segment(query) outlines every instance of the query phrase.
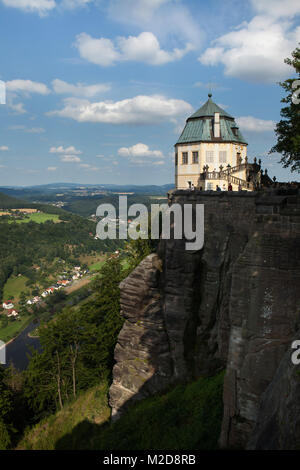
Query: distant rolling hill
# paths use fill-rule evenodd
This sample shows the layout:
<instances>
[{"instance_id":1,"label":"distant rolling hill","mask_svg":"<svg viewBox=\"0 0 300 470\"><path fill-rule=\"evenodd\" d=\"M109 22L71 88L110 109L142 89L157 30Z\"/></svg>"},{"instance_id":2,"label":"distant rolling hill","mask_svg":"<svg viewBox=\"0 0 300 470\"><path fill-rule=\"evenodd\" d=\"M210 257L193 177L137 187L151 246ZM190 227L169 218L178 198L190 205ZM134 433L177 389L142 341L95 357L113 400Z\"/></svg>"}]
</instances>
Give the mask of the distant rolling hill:
<instances>
[{"instance_id":1,"label":"distant rolling hill","mask_svg":"<svg viewBox=\"0 0 300 470\"><path fill-rule=\"evenodd\" d=\"M61 215L66 214L66 211L60 208L51 205L45 204L37 204L24 200L10 196L1 192L0 193L0 210L14 209L29 208L33 208L41 211L46 213L55 214Z\"/></svg>"},{"instance_id":2,"label":"distant rolling hill","mask_svg":"<svg viewBox=\"0 0 300 470\"><path fill-rule=\"evenodd\" d=\"M123 185L105 184L101 185L66 183L53 183L51 184L39 185L27 187L0 187L1 192L14 197L25 198L23 199L31 200L41 198L41 196L53 196L57 193L68 193L80 189L85 188L89 191L95 191L122 192L132 192L142 194L161 195L167 193L170 189L174 188L174 184L156 185Z\"/></svg>"},{"instance_id":3,"label":"distant rolling hill","mask_svg":"<svg viewBox=\"0 0 300 470\"><path fill-rule=\"evenodd\" d=\"M0 209L24 208L26 207L31 208L36 206L34 204L30 204L27 202L23 200L15 198L3 193L0 193Z\"/></svg>"}]
</instances>

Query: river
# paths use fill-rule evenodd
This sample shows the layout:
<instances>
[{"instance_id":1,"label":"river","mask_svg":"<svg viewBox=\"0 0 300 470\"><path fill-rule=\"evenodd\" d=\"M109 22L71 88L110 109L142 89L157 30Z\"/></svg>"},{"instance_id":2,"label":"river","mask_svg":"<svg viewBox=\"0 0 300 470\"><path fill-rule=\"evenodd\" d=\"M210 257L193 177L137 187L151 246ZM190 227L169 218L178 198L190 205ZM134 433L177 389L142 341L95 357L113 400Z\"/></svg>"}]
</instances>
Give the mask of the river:
<instances>
[{"instance_id":1,"label":"river","mask_svg":"<svg viewBox=\"0 0 300 470\"><path fill-rule=\"evenodd\" d=\"M38 350L42 350L41 349L40 343L38 338L29 338L28 333L34 330L39 325L36 323L31 323L21 332L17 338L6 346L6 364L9 365L12 361L16 368L22 371L27 367L28 363L28 359L27 355L30 354L29 347L33 347Z\"/></svg>"}]
</instances>

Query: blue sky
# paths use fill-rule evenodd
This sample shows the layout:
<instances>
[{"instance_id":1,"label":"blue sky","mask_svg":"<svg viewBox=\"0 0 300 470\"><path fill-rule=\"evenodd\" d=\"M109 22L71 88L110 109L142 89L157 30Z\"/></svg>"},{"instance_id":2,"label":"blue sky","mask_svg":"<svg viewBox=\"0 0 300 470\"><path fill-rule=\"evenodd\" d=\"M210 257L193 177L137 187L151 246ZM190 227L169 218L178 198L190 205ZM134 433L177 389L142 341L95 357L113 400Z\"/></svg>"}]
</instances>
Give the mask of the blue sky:
<instances>
[{"instance_id":1,"label":"blue sky","mask_svg":"<svg viewBox=\"0 0 300 470\"><path fill-rule=\"evenodd\" d=\"M264 168L281 180L297 179L297 175L281 168L278 155L267 155L275 140L273 129L280 116L282 91L277 82L291 76L293 70L282 62L300 42L300 2L296 0L217 0L210 2L199 0L0 0L0 47L1 55L0 78L6 85L7 103L0 106L0 185L31 185L55 182L160 184L174 182L173 147L184 125L185 119L205 102L211 85L214 101L235 117L249 144L248 153L251 161L254 156L262 158Z\"/></svg>"}]
</instances>

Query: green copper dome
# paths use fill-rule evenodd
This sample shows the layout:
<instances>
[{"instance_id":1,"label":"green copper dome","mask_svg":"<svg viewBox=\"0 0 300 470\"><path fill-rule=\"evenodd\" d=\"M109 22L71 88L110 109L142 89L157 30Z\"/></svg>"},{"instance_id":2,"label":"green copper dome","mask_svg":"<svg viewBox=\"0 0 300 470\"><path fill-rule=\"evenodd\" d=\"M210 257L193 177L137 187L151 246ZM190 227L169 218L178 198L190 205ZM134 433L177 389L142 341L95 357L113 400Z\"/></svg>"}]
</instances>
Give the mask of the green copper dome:
<instances>
[{"instance_id":1,"label":"green copper dome","mask_svg":"<svg viewBox=\"0 0 300 470\"><path fill-rule=\"evenodd\" d=\"M247 143L237 126L233 117L212 101L210 93L209 98L203 106L187 119L185 127L176 144L199 142L233 142L247 144ZM215 113L219 113L220 117L220 137L215 138L213 133L214 117Z\"/></svg>"}]
</instances>

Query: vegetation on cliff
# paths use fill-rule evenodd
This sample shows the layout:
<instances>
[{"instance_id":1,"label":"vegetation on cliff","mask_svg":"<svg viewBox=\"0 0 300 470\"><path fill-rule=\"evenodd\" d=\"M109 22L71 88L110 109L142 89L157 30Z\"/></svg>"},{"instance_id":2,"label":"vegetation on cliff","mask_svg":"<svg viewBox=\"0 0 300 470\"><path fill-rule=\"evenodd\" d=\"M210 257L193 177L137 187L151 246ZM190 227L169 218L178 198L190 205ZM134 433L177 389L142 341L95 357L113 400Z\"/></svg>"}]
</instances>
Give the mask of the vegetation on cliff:
<instances>
[{"instance_id":1,"label":"vegetation on cliff","mask_svg":"<svg viewBox=\"0 0 300 470\"><path fill-rule=\"evenodd\" d=\"M129 408L119 420L114 423L109 423L110 410L107 401L108 386L104 383L96 386L81 394L78 398L63 409L40 423L27 433L18 446L19 449L43 450L48 449L68 450L73 449L103 450L174 449L200 449L207 450L218 448L218 439L220 432L223 409L222 400L223 378L225 374L221 373L214 377L202 378L185 385L179 385L166 393L149 398L135 404Z\"/></svg>"},{"instance_id":2,"label":"vegetation on cliff","mask_svg":"<svg viewBox=\"0 0 300 470\"><path fill-rule=\"evenodd\" d=\"M294 93L294 98L299 99L300 95L299 91L300 87L299 83L295 86L296 78L290 78L279 84L287 94L281 101L282 102L288 104L281 111L282 120L276 125L275 132L277 136L277 144L271 149L270 153L277 152L282 154L281 162L284 167L290 167L292 171L300 171L300 103L297 104L293 98ZM292 59L288 58L284 62L293 67L297 78L300 79L300 48L296 48L292 53Z\"/></svg>"}]
</instances>

